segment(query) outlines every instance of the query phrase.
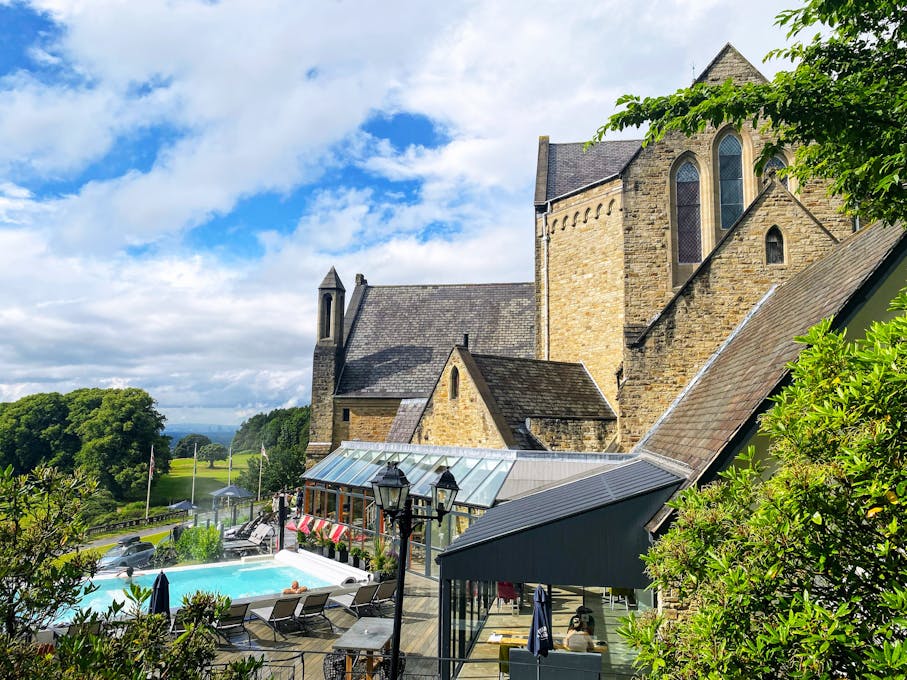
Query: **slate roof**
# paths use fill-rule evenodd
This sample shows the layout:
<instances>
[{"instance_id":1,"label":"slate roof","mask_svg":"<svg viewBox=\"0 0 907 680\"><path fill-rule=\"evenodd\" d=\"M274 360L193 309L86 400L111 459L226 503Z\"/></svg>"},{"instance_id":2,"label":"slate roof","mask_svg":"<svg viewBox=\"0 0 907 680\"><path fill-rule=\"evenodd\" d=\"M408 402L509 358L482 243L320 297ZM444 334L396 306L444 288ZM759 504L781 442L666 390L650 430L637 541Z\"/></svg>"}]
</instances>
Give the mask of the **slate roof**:
<instances>
[{"instance_id":1,"label":"slate roof","mask_svg":"<svg viewBox=\"0 0 907 680\"><path fill-rule=\"evenodd\" d=\"M693 469L688 482L695 482L707 474L735 436L744 431L763 403L788 375L787 364L796 359L803 346L793 341L821 319L843 315L851 303L856 304L874 282L873 273L883 270L882 264L904 256L907 251L907 238L902 228L876 226L845 240L825 257L813 263L774 291L740 327L707 367L633 450L640 452L647 451L686 463ZM657 525L667 513L654 520Z\"/></svg>"},{"instance_id":2,"label":"slate roof","mask_svg":"<svg viewBox=\"0 0 907 680\"><path fill-rule=\"evenodd\" d=\"M386 442L409 443L418 424L428 399L424 398L417 398L413 399L402 399L385 440Z\"/></svg>"},{"instance_id":3,"label":"slate roof","mask_svg":"<svg viewBox=\"0 0 907 680\"><path fill-rule=\"evenodd\" d=\"M607 140L592 146L584 151L584 143L547 144L547 168L539 168L547 173L545 200L551 200L593 183L618 174L641 148L641 140Z\"/></svg>"},{"instance_id":4,"label":"slate roof","mask_svg":"<svg viewBox=\"0 0 907 680\"><path fill-rule=\"evenodd\" d=\"M525 427L525 420L530 417L542 417L580 419L616 419L615 414L582 364L507 357L471 353L473 358L494 400L506 422L513 432L518 447L525 450L540 448Z\"/></svg>"},{"instance_id":5,"label":"slate roof","mask_svg":"<svg viewBox=\"0 0 907 680\"><path fill-rule=\"evenodd\" d=\"M411 398L428 397L452 347L462 342L464 333L469 333L469 346L481 352L528 358L534 355L535 288L533 283L505 284L423 285L403 286L364 286L346 339L345 364L336 393L348 396Z\"/></svg>"},{"instance_id":6,"label":"slate roof","mask_svg":"<svg viewBox=\"0 0 907 680\"><path fill-rule=\"evenodd\" d=\"M643 494L681 483L682 478L646 460L637 459L598 474L515 499L491 508L442 552L442 557L503 536L522 532L538 526L575 516Z\"/></svg>"}]
</instances>

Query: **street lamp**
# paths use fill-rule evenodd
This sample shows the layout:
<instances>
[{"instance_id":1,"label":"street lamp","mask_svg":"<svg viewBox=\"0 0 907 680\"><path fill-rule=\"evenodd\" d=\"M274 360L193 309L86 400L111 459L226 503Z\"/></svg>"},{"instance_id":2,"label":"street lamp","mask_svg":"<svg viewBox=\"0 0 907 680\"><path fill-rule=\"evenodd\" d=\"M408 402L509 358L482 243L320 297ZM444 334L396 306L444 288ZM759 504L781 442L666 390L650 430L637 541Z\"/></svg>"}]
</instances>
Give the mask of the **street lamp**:
<instances>
[{"instance_id":1,"label":"street lamp","mask_svg":"<svg viewBox=\"0 0 907 680\"><path fill-rule=\"evenodd\" d=\"M443 517L452 510L459 488L450 470L446 468L431 485L431 503L432 511L427 514L414 514L412 510L412 500L409 495L410 485L404 473L397 467L397 463L388 462L387 466L376 475L371 482L376 503L393 522L398 524L401 538L396 589L397 599L394 617L390 680L396 680L399 664L404 585L408 544L413 526L413 520L437 520L440 526Z\"/></svg>"}]
</instances>

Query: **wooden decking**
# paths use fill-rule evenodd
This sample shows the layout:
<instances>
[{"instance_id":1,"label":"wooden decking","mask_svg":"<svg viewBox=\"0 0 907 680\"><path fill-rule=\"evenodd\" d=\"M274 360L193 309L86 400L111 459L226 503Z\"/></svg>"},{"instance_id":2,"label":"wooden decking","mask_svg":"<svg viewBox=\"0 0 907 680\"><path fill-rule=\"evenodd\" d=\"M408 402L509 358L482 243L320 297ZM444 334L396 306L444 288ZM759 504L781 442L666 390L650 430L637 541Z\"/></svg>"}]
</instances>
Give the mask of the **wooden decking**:
<instances>
[{"instance_id":1,"label":"wooden decking","mask_svg":"<svg viewBox=\"0 0 907 680\"><path fill-rule=\"evenodd\" d=\"M276 643L271 629L257 619L246 624L251 634L251 644L247 644L247 638L241 634L231 639L232 644L223 644L216 661L222 663L247 655L264 656L272 666L273 677L283 680L288 679L324 680L322 668L324 655L332 651L333 642L356 621L356 617L340 608L329 608L326 613L335 627L332 633L326 625L316 624L305 635L289 631L284 639L278 634ZM406 579L401 649L406 653L406 674L416 680L420 675L425 678L437 678L438 583L408 572ZM385 616L391 616L387 607Z\"/></svg>"},{"instance_id":2,"label":"wooden decking","mask_svg":"<svg viewBox=\"0 0 907 680\"><path fill-rule=\"evenodd\" d=\"M354 616L339 608L330 608L327 615L334 625L333 633L320 624L304 635L289 631L285 639L278 635L275 643L272 630L256 619L247 625L251 635L251 646L244 636L237 636L230 645L223 644L217 662L223 662L250 654L265 657L271 665L272 677L282 680L324 680L322 667L324 656L332 650L333 642L357 620ZM437 679L438 583L408 572L406 580L401 648L406 654L406 678L410 680ZM634 654L615 631L627 613L623 605L612 606L602 599L601 589L580 591L556 588L553 592L553 623L556 634L565 632L570 618L581 604L591 608L596 621L595 638L607 644L607 650L602 656L602 680L624 680L633 677L632 661ZM461 679L498 678L498 663L499 645L487 641L494 630L528 631L531 623L531 596L527 595L518 614L492 604L487 621L467 663L463 665L457 677Z\"/></svg>"}]
</instances>

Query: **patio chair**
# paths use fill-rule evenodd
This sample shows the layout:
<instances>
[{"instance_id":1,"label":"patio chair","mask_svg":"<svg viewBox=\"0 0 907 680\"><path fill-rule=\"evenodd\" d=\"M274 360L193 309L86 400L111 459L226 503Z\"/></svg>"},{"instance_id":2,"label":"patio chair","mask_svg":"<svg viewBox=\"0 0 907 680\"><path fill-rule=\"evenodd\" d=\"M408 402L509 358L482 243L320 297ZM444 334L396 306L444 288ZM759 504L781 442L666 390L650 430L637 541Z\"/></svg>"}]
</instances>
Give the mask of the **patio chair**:
<instances>
[{"instance_id":1,"label":"patio chair","mask_svg":"<svg viewBox=\"0 0 907 680\"><path fill-rule=\"evenodd\" d=\"M244 603L240 604L232 604L226 613L221 617L214 621L213 628L216 634L224 638L225 642L230 643L229 635L238 631L246 634L249 643L251 646L251 635L245 625L245 622L249 607L249 603Z\"/></svg>"},{"instance_id":2,"label":"patio chair","mask_svg":"<svg viewBox=\"0 0 907 680\"><path fill-rule=\"evenodd\" d=\"M379 584L375 583L369 583L359 587L355 593L350 593L329 597L330 601L342 607L353 614L358 618L372 611L373 606L372 601Z\"/></svg>"},{"instance_id":3,"label":"patio chair","mask_svg":"<svg viewBox=\"0 0 907 680\"><path fill-rule=\"evenodd\" d=\"M186 610L183 608L179 608L176 612L171 620L169 631L170 635L176 638L188 631L188 623L186 615Z\"/></svg>"},{"instance_id":4,"label":"patio chair","mask_svg":"<svg viewBox=\"0 0 907 680\"><path fill-rule=\"evenodd\" d=\"M280 629L281 625L289 623L298 624L296 617L296 610L300 600L300 595L291 597L278 599L272 607L268 608L253 609L251 612L254 617L258 618L271 628L276 642L276 636L278 632L284 637L286 637Z\"/></svg>"},{"instance_id":5,"label":"patio chair","mask_svg":"<svg viewBox=\"0 0 907 680\"><path fill-rule=\"evenodd\" d=\"M303 514L301 518L297 522L297 530L301 531L305 534L309 534L311 531L311 526L314 520L314 516L307 514Z\"/></svg>"},{"instance_id":6,"label":"patio chair","mask_svg":"<svg viewBox=\"0 0 907 680\"><path fill-rule=\"evenodd\" d=\"M509 582L497 582L497 596L496 601L497 605L497 609L500 613L502 602L510 606L512 615L518 613L520 609L520 594L514 584Z\"/></svg>"},{"instance_id":7,"label":"patio chair","mask_svg":"<svg viewBox=\"0 0 907 680\"><path fill-rule=\"evenodd\" d=\"M301 628L305 631L309 621L320 617L324 619L328 624L333 634L333 624L327 616L325 610L326 605L330 594L328 590L322 593L313 593L303 597L298 610L296 613L296 618Z\"/></svg>"},{"instance_id":8,"label":"patio chair","mask_svg":"<svg viewBox=\"0 0 907 680\"><path fill-rule=\"evenodd\" d=\"M330 530L331 523L326 519L320 518L316 519L311 529L312 533L326 532Z\"/></svg>"},{"instance_id":9,"label":"patio chair","mask_svg":"<svg viewBox=\"0 0 907 680\"><path fill-rule=\"evenodd\" d=\"M396 592L397 586L396 579L380 582L372 600L372 607L374 612L379 616L383 616L382 607L386 604L396 604Z\"/></svg>"}]
</instances>

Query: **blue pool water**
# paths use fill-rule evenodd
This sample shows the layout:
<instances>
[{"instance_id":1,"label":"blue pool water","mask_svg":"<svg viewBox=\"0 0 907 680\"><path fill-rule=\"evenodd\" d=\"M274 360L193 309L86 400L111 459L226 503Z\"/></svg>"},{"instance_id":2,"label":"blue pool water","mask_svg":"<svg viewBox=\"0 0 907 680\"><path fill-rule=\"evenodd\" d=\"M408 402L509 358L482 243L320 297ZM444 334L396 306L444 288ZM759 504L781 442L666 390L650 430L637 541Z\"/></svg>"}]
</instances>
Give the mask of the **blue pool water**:
<instances>
[{"instance_id":1,"label":"blue pool water","mask_svg":"<svg viewBox=\"0 0 907 680\"><path fill-rule=\"evenodd\" d=\"M184 595L190 595L200 590L228 596L232 599L278 594L295 580L310 589L332 585L292 566L273 563L251 563L246 564L214 565L175 570L164 569L169 581L171 607L180 606ZM125 578L115 577L111 578L96 578L94 582L100 588L82 599L81 607L91 609L100 613L105 612L114 599L125 603L126 599L123 590L128 586ZM133 582L150 589L158 572L133 577Z\"/></svg>"}]
</instances>

